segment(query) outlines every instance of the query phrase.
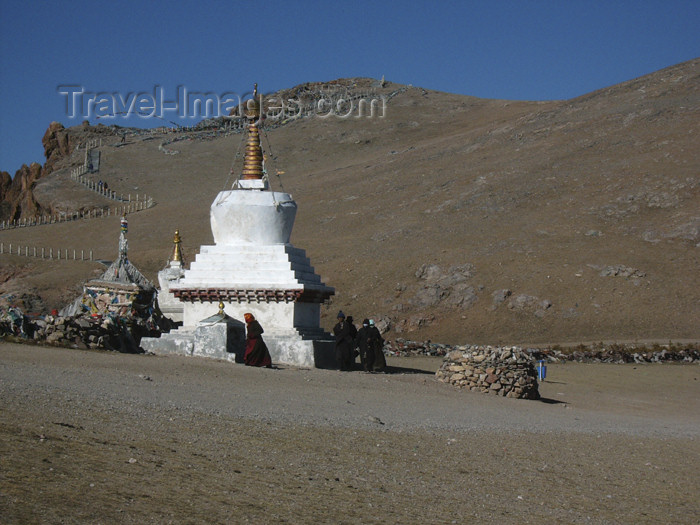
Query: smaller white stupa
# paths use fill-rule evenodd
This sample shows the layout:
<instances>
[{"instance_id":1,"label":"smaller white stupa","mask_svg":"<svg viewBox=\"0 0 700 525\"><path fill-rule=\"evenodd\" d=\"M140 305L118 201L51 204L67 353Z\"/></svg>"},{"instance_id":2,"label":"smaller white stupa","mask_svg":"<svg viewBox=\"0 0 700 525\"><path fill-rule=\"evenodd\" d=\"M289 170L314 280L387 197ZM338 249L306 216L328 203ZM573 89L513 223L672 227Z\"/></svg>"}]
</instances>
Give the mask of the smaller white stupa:
<instances>
[{"instance_id":1,"label":"smaller white stupa","mask_svg":"<svg viewBox=\"0 0 700 525\"><path fill-rule=\"evenodd\" d=\"M261 110L256 87L253 100L249 102L247 115L249 122L242 174L231 190L219 192L211 206L210 219L215 246L201 246L199 253L183 276L168 283L169 292L181 302L183 327L158 339L142 340L143 349L155 353L180 353L234 360L234 354L222 349L205 348L206 342L195 333L203 333L203 320L210 320L217 314L242 323L246 312L251 312L264 328L263 336L274 362L299 366L334 366L334 346L332 337L320 327L321 304L334 294L334 289L325 285L316 273L304 251L291 245L290 238L298 206L288 193L270 191L265 171L258 127Z\"/></svg>"},{"instance_id":2,"label":"smaller white stupa","mask_svg":"<svg viewBox=\"0 0 700 525\"><path fill-rule=\"evenodd\" d=\"M158 304L162 314L177 323L183 321L183 303L178 300L170 290L171 284L178 282L183 278L185 273L181 247L181 240L179 230L176 229L173 242L174 246L172 255L166 267L158 272L158 278L160 289L158 293Z\"/></svg>"}]
</instances>

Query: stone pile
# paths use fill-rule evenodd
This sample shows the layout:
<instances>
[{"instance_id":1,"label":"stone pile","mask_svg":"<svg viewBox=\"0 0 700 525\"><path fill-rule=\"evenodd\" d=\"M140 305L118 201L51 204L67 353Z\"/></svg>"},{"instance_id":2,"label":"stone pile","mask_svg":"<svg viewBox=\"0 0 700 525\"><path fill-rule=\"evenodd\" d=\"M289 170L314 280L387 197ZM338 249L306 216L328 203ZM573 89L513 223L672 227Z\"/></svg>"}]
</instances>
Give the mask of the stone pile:
<instances>
[{"instance_id":1,"label":"stone pile","mask_svg":"<svg viewBox=\"0 0 700 525\"><path fill-rule=\"evenodd\" d=\"M49 315L33 319L23 315L19 309L14 308L0 313L0 337L11 336L39 343L72 348L113 350L121 352L136 353L144 352L139 346L141 338L147 336L159 336L162 329L169 328L164 326L158 327L158 321L162 325L164 321L153 317L143 318L132 316L121 317L113 314L96 316L85 313L74 316L59 316Z\"/></svg>"},{"instance_id":2,"label":"stone pile","mask_svg":"<svg viewBox=\"0 0 700 525\"><path fill-rule=\"evenodd\" d=\"M106 349L127 352L138 352L138 345L129 328L125 322L116 317L94 317L84 315L77 317L47 316L43 319L35 320L36 328L33 335L34 340L41 341L51 345L95 349Z\"/></svg>"},{"instance_id":3,"label":"stone pile","mask_svg":"<svg viewBox=\"0 0 700 525\"><path fill-rule=\"evenodd\" d=\"M466 349L466 347L456 347L445 344L435 343L428 341L425 342L411 341L399 338L392 341L386 341L383 350L386 355L390 356L405 357L422 355L423 356L444 356L449 352L456 349Z\"/></svg>"},{"instance_id":4,"label":"stone pile","mask_svg":"<svg viewBox=\"0 0 700 525\"><path fill-rule=\"evenodd\" d=\"M436 373L436 377L439 381L452 384L460 388L512 398L539 399L537 372L534 361L528 354L518 347L467 346L465 350L453 350L446 355L442 364Z\"/></svg>"},{"instance_id":5,"label":"stone pile","mask_svg":"<svg viewBox=\"0 0 700 525\"><path fill-rule=\"evenodd\" d=\"M657 345L649 347L632 344L611 344L591 347L582 346L572 350L564 352L558 348L528 349L527 352L536 360L544 360L548 362L564 362L568 361L590 363L614 363L618 364L633 363L643 364L648 363L665 363L669 362L686 363L700 363L700 346L691 344L670 344L668 348Z\"/></svg>"},{"instance_id":6,"label":"stone pile","mask_svg":"<svg viewBox=\"0 0 700 525\"><path fill-rule=\"evenodd\" d=\"M655 345L647 346L635 344L599 343L587 346L581 345L571 350L565 350L557 346L542 348L527 348L522 350L536 361L543 360L551 362L615 363L619 364L630 363L700 363L700 345L691 343L683 344ZM465 351L472 348L468 345L451 345L431 342L413 341L400 338L385 342L384 353L389 356L401 357L424 356L443 356L453 351Z\"/></svg>"}]
</instances>

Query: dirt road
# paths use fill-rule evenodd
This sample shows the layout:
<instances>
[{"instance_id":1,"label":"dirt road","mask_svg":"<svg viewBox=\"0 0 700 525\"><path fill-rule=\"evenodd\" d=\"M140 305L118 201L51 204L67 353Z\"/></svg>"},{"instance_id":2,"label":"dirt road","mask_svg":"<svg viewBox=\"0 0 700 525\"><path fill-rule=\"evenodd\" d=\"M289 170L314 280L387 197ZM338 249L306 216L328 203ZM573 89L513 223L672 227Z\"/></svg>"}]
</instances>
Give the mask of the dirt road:
<instances>
[{"instance_id":1,"label":"dirt road","mask_svg":"<svg viewBox=\"0 0 700 525\"><path fill-rule=\"evenodd\" d=\"M700 486L700 368L696 365L549 365L547 381L540 385L541 401L514 400L461 391L433 379L439 358L389 358L392 374L343 373L329 370L255 369L205 359L132 355L0 344L0 523L466 523L480 521L511 523L696 523L700 512L696 489Z\"/></svg>"}]
</instances>

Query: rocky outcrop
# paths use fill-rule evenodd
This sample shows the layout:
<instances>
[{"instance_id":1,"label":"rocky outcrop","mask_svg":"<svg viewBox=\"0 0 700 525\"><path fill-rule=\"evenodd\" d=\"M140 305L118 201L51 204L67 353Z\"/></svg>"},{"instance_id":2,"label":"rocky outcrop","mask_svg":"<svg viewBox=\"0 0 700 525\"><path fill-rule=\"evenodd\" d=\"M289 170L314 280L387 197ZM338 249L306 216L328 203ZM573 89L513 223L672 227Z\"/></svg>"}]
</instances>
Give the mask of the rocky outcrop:
<instances>
[{"instance_id":1,"label":"rocky outcrop","mask_svg":"<svg viewBox=\"0 0 700 525\"><path fill-rule=\"evenodd\" d=\"M436 378L440 381L452 384L460 388L512 398L539 399L537 373L533 359L526 353L518 347L465 346L463 350L455 350L447 354L441 366L436 373Z\"/></svg>"},{"instance_id":2,"label":"rocky outcrop","mask_svg":"<svg viewBox=\"0 0 700 525\"><path fill-rule=\"evenodd\" d=\"M411 302L415 306L419 308L433 307L441 303L449 307L469 308L477 301L476 289L467 282L475 275L473 265L469 264L450 267L447 271L443 271L437 264L424 264L417 271L415 275L421 284Z\"/></svg>"},{"instance_id":3,"label":"rocky outcrop","mask_svg":"<svg viewBox=\"0 0 700 525\"><path fill-rule=\"evenodd\" d=\"M7 172L0 172L0 220L12 221L36 216L45 213L50 214L51 210L42 207L35 198L33 190L38 180L54 172L64 160L69 158L77 146L91 136L96 135L113 134L112 129L104 126L91 127L84 125L79 127L65 128L60 122L51 122L42 139L46 161L43 167L37 163L22 166L12 178Z\"/></svg>"},{"instance_id":4,"label":"rocky outcrop","mask_svg":"<svg viewBox=\"0 0 700 525\"><path fill-rule=\"evenodd\" d=\"M38 215L43 211L34 198L33 191L35 185L38 180L52 172L57 162L70 155L70 143L68 131L59 122L52 122L42 140L47 161L43 167L37 163L31 163L28 167L25 163L11 178L8 172L0 173L0 220L11 221Z\"/></svg>"},{"instance_id":5,"label":"rocky outcrop","mask_svg":"<svg viewBox=\"0 0 700 525\"><path fill-rule=\"evenodd\" d=\"M46 161L44 166L45 174L51 173L58 162L64 158L69 156L75 145L75 136L70 133L61 123L53 121L49 126L42 139Z\"/></svg>"},{"instance_id":6,"label":"rocky outcrop","mask_svg":"<svg viewBox=\"0 0 700 525\"><path fill-rule=\"evenodd\" d=\"M23 217L34 216L40 213L40 209L34 198L32 190L37 180L42 176L43 170L41 166L37 163L32 163L30 166L24 165L16 172L14 177L8 184L6 176L10 175L3 171L2 180L0 184L0 219L5 220L17 220Z\"/></svg>"}]
</instances>

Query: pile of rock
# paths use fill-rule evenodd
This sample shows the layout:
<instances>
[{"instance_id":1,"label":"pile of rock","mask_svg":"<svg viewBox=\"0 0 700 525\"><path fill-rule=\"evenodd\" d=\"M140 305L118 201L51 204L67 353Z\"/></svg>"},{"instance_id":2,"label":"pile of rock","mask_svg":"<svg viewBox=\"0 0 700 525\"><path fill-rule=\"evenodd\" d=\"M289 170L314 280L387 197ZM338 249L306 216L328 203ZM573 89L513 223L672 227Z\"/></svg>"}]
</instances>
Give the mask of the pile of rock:
<instances>
[{"instance_id":1,"label":"pile of rock","mask_svg":"<svg viewBox=\"0 0 700 525\"><path fill-rule=\"evenodd\" d=\"M167 320L157 319L153 316L143 318L135 316L120 317L116 315L104 315L95 316L85 313L73 316L59 316L49 315L37 318L28 318L17 307L0 312L0 336L12 336L21 339L57 346L87 349L102 349L133 353L144 352L139 346L141 338L146 336L158 337L163 329L169 329L164 324Z\"/></svg>"},{"instance_id":2,"label":"pile of rock","mask_svg":"<svg viewBox=\"0 0 700 525\"><path fill-rule=\"evenodd\" d=\"M671 343L667 345L653 345L649 346L636 344L598 343L589 345L580 345L573 349L565 350L557 346L540 348L528 348L521 350L535 361L543 360L551 362L616 363L620 364L629 363L700 363L700 345L696 343ZM453 345L436 343L429 341L413 341L400 338L390 341L386 341L384 347L384 355L399 357L426 356L444 356L453 351L467 351L474 347L467 345Z\"/></svg>"},{"instance_id":3,"label":"pile of rock","mask_svg":"<svg viewBox=\"0 0 700 525\"><path fill-rule=\"evenodd\" d=\"M436 373L436 378L440 381L452 384L461 388L513 398L539 399L537 376L535 361L518 347L467 346L465 350L453 350L446 355L442 364Z\"/></svg>"},{"instance_id":4,"label":"pile of rock","mask_svg":"<svg viewBox=\"0 0 700 525\"><path fill-rule=\"evenodd\" d=\"M700 363L700 346L692 343L647 346L635 344L600 344L589 346L581 346L565 352L558 348L550 348L528 349L528 353L536 360L545 360L549 362L562 362L571 361L589 363L614 363L618 364L633 363L641 364L648 363L664 363L668 362L685 363Z\"/></svg>"},{"instance_id":5,"label":"pile of rock","mask_svg":"<svg viewBox=\"0 0 700 525\"><path fill-rule=\"evenodd\" d=\"M385 355L403 357L423 355L426 356L444 356L450 351L457 348L467 348L465 347L454 347L450 345L438 343L433 343L430 341L423 342L411 341L400 338L390 341L386 341L383 350Z\"/></svg>"},{"instance_id":6,"label":"pile of rock","mask_svg":"<svg viewBox=\"0 0 700 525\"><path fill-rule=\"evenodd\" d=\"M121 319L114 317L94 317L87 315L82 315L75 317L47 316L43 319L38 319L34 322L36 329L33 334L33 339L47 344L80 348L116 350L123 352L139 352L138 342L131 332L134 327L130 327Z\"/></svg>"}]
</instances>

